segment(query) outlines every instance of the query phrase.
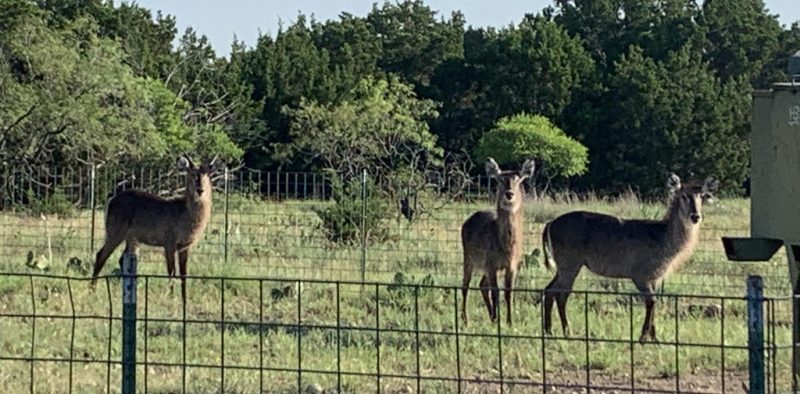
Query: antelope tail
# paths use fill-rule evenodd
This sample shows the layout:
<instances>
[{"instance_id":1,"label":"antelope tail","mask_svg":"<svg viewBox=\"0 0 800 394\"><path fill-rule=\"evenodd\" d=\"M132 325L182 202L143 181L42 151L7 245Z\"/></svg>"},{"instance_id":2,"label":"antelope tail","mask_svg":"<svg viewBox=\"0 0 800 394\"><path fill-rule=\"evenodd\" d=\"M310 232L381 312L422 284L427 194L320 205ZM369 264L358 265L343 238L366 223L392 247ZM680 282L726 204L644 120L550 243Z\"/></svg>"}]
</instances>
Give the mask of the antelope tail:
<instances>
[{"instance_id":1,"label":"antelope tail","mask_svg":"<svg viewBox=\"0 0 800 394\"><path fill-rule=\"evenodd\" d=\"M555 262L551 259L552 251L552 244L550 234L550 223L547 223L544 228L542 234L542 240L543 260L544 266L548 269L553 269L555 266Z\"/></svg>"}]
</instances>

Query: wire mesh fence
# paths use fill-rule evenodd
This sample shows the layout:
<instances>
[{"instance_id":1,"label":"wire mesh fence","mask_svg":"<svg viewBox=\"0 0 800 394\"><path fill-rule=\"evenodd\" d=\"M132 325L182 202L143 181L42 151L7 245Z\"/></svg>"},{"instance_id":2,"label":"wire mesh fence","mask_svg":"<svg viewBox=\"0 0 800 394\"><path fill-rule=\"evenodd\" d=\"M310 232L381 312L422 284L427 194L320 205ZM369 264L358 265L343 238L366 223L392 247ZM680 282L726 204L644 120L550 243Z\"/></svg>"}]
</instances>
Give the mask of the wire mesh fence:
<instances>
[{"instance_id":1,"label":"wire mesh fence","mask_svg":"<svg viewBox=\"0 0 800 394\"><path fill-rule=\"evenodd\" d=\"M748 366L754 350L762 355L764 392L785 392L791 389L791 299L786 297L703 296L679 294L661 295L657 311L659 343L638 343L638 328L644 313L637 293L576 291L568 312L576 318L570 334L542 331L541 289L516 289L518 315L513 326L490 321L478 299L470 303L471 319L466 325L459 315L461 288L435 285L269 278L190 276L189 301L182 307L177 294L170 294L167 276L141 275L138 279L135 355L136 387L143 392L392 392L651 392L722 393L744 391L750 383ZM0 279L0 385L4 392L119 392L122 375L122 291L119 277L106 275L93 291L85 278L42 274L4 274ZM747 316L753 304L763 309L763 341L751 343Z\"/></svg>"},{"instance_id":2,"label":"wire mesh fence","mask_svg":"<svg viewBox=\"0 0 800 394\"><path fill-rule=\"evenodd\" d=\"M662 204L641 202L633 195L613 200L561 194L546 198L529 197L525 204L524 258L515 289L515 326L490 322L477 296L470 300L470 325L465 325L458 317L462 265L460 226L476 210L494 209L494 186L488 178L461 179L427 173L425 188L388 187L367 174L343 191L344 181L323 173L267 173L242 168L216 175L211 221L189 257L189 301L184 308L167 283L161 249L141 247L136 353L137 387L154 392L252 392L425 392L722 392L739 391L748 381L749 352L745 277L758 274L764 278L764 344L767 393L791 389L791 295L783 252L767 263L747 264L727 262L719 237L748 235L747 200L724 200L705 208L700 242L690 262L668 280L659 294L656 312L660 343L637 343L644 308L631 283L581 273L568 308L572 333L543 333L541 291L554 274L541 267L539 253L542 225L568 210L586 209L633 217L659 219L667 209ZM186 180L179 173L145 169L110 170L86 168L30 169L6 172L0 184L0 268L0 358L0 385L8 392L118 392L122 369L121 352L122 314L119 269L109 263L97 290L85 285L97 250L104 241L104 212L107 199L120 190L136 187L164 197L181 195Z\"/></svg>"},{"instance_id":3,"label":"wire mesh fence","mask_svg":"<svg viewBox=\"0 0 800 394\"><path fill-rule=\"evenodd\" d=\"M413 190L396 187L392 193L373 199L379 180L364 180L351 195L337 196L335 186L343 181L325 173L266 173L245 168L216 175L211 220L202 239L192 250L191 269L201 273L263 275L288 278L390 280L400 275L419 280L430 275L438 284L458 284L462 269L460 226L474 211L494 208L492 180L482 177L468 179L448 178L445 174L427 174L425 187ZM61 274L65 269L86 272L104 239L104 205L115 191L128 188L143 189L165 197L181 195L185 180L178 172L145 169L113 170L87 168L48 168L7 171L0 187L0 263L4 271L27 272L38 269ZM724 200L706 208L700 243L690 263L665 283L665 291L701 294L739 294L741 281L750 273L764 276L769 294L786 295L791 293L781 252L769 264L736 264L726 261L719 237L748 234L747 200ZM538 263L542 224L567 210L590 209L629 217L660 218L666 210L663 204L644 203L632 196L616 200L578 199L565 194L549 198L529 198L525 205L525 258L519 280L527 287L542 287L553 276ZM578 281L579 288L621 290L630 285L585 274ZM146 273L163 272L162 251L144 247L140 252Z\"/></svg>"}]
</instances>

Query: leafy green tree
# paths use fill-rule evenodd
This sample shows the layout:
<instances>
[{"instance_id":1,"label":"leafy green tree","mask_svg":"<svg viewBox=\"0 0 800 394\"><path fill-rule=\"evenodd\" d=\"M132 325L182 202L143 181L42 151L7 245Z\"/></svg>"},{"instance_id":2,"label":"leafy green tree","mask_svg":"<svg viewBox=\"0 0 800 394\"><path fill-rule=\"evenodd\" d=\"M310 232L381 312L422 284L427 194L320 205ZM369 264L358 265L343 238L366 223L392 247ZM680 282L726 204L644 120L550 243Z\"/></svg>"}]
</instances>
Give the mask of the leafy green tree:
<instances>
[{"instance_id":1,"label":"leafy green tree","mask_svg":"<svg viewBox=\"0 0 800 394\"><path fill-rule=\"evenodd\" d=\"M15 29L20 25L33 18L38 17L42 17L43 13L35 4L25 0L0 0L0 39L7 41L11 39L11 35L18 30Z\"/></svg>"},{"instance_id":2,"label":"leafy green tree","mask_svg":"<svg viewBox=\"0 0 800 394\"><path fill-rule=\"evenodd\" d=\"M499 95L494 104L497 108L496 113L502 114L507 111L517 112L524 111L543 114L549 117L559 114L571 100L573 89L579 85L585 76L593 71L593 62L581 46L579 39L571 36L556 24L540 16L527 15L518 26L501 31L496 37L493 50L483 55L480 59L486 79L490 85L490 90Z\"/></svg>"},{"instance_id":3,"label":"leafy green tree","mask_svg":"<svg viewBox=\"0 0 800 394\"><path fill-rule=\"evenodd\" d=\"M14 165L47 164L58 158L64 164L73 164L78 160L94 162L110 157L113 151L123 151L121 141L129 140L131 153L145 148L139 125L146 122L141 111L128 109L131 97L126 93L137 90L136 80L127 66L122 63L123 53L112 41L94 37L88 42L83 39L87 32L97 28L90 20L82 19L73 22L63 31L53 31L40 17L28 17L0 42L0 77L4 82L0 97L0 125L1 133L0 152L4 162Z\"/></svg>"},{"instance_id":4,"label":"leafy green tree","mask_svg":"<svg viewBox=\"0 0 800 394\"><path fill-rule=\"evenodd\" d=\"M124 166L132 163L173 161L174 152L191 150L204 140L216 141L216 146L209 146L209 151L233 157L242 153L225 140L228 136L205 137L214 133L190 127L183 122L187 105L157 80L136 77L124 60L125 55L117 44L110 39L98 37L98 27L91 19L81 18L71 22L62 30L52 29L40 15L30 14L10 32L0 38L0 109L0 164L11 167L53 164L66 165L104 163L109 166Z\"/></svg>"},{"instance_id":5,"label":"leafy green tree","mask_svg":"<svg viewBox=\"0 0 800 394\"><path fill-rule=\"evenodd\" d=\"M542 116L523 113L500 119L494 128L483 135L475 150L475 154L479 162L485 161L487 157L492 157L499 163L521 162L528 158L533 158L537 161L538 173L544 174L548 185L553 178L558 177L566 178L583 174L587 171L588 149L579 142L568 136L548 119Z\"/></svg>"},{"instance_id":6,"label":"leafy green tree","mask_svg":"<svg viewBox=\"0 0 800 394\"><path fill-rule=\"evenodd\" d=\"M384 224L393 211L386 208L389 201L397 199L394 192L410 181L406 176L411 172L424 173L427 167L439 164L443 152L436 144L436 138L429 130L425 120L437 115L433 101L417 98L411 86L403 83L394 75L387 79L365 78L350 93L351 98L336 104L323 104L303 99L297 109L284 108L293 121L290 131L293 140L285 147L286 158L305 158L335 173L334 197L336 204L317 211L328 238L333 242L384 241L388 233ZM368 184L362 184L358 177L364 169L369 173ZM366 201L361 200L362 187L367 187L368 197ZM376 210L368 210L366 217L361 210L362 203Z\"/></svg>"},{"instance_id":7,"label":"leafy green tree","mask_svg":"<svg viewBox=\"0 0 800 394\"><path fill-rule=\"evenodd\" d=\"M36 0L37 7L48 12L48 18L51 25L59 30L78 18L90 18L97 22L99 28L96 33L101 37L108 38L118 41L123 50L127 55L124 60L132 69L137 76L145 76L165 80L172 71L176 63L172 49L172 45L177 33L176 21L173 16L165 16L159 10L155 15L148 9L134 3L125 2L115 5L113 1L89 0Z\"/></svg>"},{"instance_id":8,"label":"leafy green tree","mask_svg":"<svg viewBox=\"0 0 800 394\"><path fill-rule=\"evenodd\" d=\"M49 24L58 29L79 18L90 18L97 22L98 30L92 34L117 41L126 55L122 59L133 70L134 75L159 80L168 85L188 107L182 109L182 120L189 123L194 133L226 133L239 145L247 147L255 143L255 136L264 127L255 119L259 106L250 99L250 89L242 80L237 65L232 66L224 59L217 58L206 37L198 34L190 27L181 38L177 50L173 51L172 46L176 36L175 17L155 13L137 4L107 2L92 0L76 1L58 0L38 1L40 8L48 13Z\"/></svg>"},{"instance_id":9,"label":"leafy green tree","mask_svg":"<svg viewBox=\"0 0 800 394\"><path fill-rule=\"evenodd\" d=\"M174 152L189 152L200 157L211 157L217 154L220 159L228 163L232 163L242 158L243 150L230 138L221 125L210 122L206 123L186 122L187 116L193 111L191 105L177 96L160 81L149 79L138 79L139 84L143 90L137 96L141 101L132 104L137 108L144 108L152 121L152 127L148 124L143 126L149 138L148 152L144 156L136 159L139 163L155 165L170 166L174 163Z\"/></svg>"},{"instance_id":10,"label":"leafy green tree","mask_svg":"<svg viewBox=\"0 0 800 394\"><path fill-rule=\"evenodd\" d=\"M293 121L290 131L293 140L284 151L287 159L300 155L348 179L355 177L365 168L373 175L380 177L416 163L422 158L427 162L436 162L441 158L442 150L436 146L436 138L429 130L426 120L437 115L434 103L429 100L418 99L411 86L403 83L397 77L391 76L385 80L368 77L361 81L351 94L353 98L334 105L327 105L303 99L297 109L284 108Z\"/></svg>"},{"instance_id":11,"label":"leafy green tree","mask_svg":"<svg viewBox=\"0 0 800 394\"><path fill-rule=\"evenodd\" d=\"M216 86L218 90L217 97L223 97L215 107L216 117L209 119L221 127L237 146L247 151L261 148L265 142L263 138L267 129L267 123L260 118L264 105L263 100L254 100L254 87L246 81L247 58L247 50L242 42L233 42L228 61L222 61L218 72L215 76Z\"/></svg>"}]
</instances>

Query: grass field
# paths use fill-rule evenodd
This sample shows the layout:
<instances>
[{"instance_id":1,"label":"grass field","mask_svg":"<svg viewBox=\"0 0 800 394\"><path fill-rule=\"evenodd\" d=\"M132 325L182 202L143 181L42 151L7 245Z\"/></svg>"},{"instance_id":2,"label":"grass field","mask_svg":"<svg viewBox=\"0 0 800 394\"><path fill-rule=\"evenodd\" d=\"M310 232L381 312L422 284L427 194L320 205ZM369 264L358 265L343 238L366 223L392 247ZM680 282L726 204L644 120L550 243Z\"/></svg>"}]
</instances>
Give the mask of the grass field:
<instances>
[{"instance_id":1,"label":"grass field","mask_svg":"<svg viewBox=\"0 0 800 394\"><path fill-rule=\"evenodd\" d=\"M508 392L542 392L534 383L615 386L703 392L739 392L747 376L745 277L751 274L763 275L766 295L779 298L765 304L770 318L769 343L784 346L791 343L790 316L789 289L783 251L767 263L735 263L726 261L719 236L748 234L749 201L741 199L720 200L706 209L701 242L691 262L667 281L655 313L660 344L636 344L644 310L630 282L603 279L583 271L569 305L571 336L542 337L540 292L553 275L532 258L522 269L517 281L513 327L490 324L477 290L470 291L470 324L465 327L457 318L461 266L460 225L474 210L489 208L489 203L455 204L413 224L403 220L390 221L390 241L365 248L336 246L323 237L314 208L328 203L313 201L259 201L231 196L227 218L220 198L205 237L190 256L189 302L184 313L178 291L169 295L161 251L145 247L139 252L140 273L153 276L140 279L138 313L140 318L137 351L138 371L139 387L161 392L211 392L259 392L292 392L315 388L348 392L456 392L460 377L463 392L495 392L501 387L491 381L503 379ZM121 322L107 317L119 317L121 308L119 279L110 275L92 293L85 280L93 258L90 212L82 211L70 218L36 218L23 214L0 214L0 271L57 275L71 278L0 276L0 358L75 359L32 363L35 392L103 392L110 381L111 392L119 392L120 366L108 367L104 360L120 360ZM631 217L660 218L665 208L628 197L620 200L543 200L526 202L526 254L538 249L542 223L568 210L588 209ZM25 392L31 388L31 362L0 360L0 387L5 392ZM790 351L780 347L767 358L779 390L788 388ZM97 211L94 250L102 245L102 211ZM111 256L103 274L112 274L120 251ZM362 257L369 286L360 285Z\"/></svg>"}]
</instances>

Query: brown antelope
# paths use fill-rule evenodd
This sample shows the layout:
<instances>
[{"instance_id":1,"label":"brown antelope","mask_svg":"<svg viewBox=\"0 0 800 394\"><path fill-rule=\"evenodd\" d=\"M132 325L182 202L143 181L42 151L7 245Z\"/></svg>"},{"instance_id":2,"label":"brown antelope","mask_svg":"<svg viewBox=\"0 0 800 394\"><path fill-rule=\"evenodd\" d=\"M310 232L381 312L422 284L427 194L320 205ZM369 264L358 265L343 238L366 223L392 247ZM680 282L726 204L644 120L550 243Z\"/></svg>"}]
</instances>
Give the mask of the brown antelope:
<instances>
[{"instance_id":1,"label":"brown antelope","mask_svg":"<svg viewBox=\"0 0 800 394\"><path fill-rule=\"evenodd\" d=\"M462 225L461 234L464 257L463 268L462 299L462 318L467 325L468 318L466 309L468 292L474 268L485 272L480 282L480 289L491 320L496 321L499 295L497 276L499 270L505 270L505 298L507 310L507 321L510 326L512 321L511 293L518 266L522 257L523 225L523 204L524 196L523 181L533 175L535 167L534 160L526 160L521 171L501 171L499 165L490 157L484 167L488 176L498 181L498 188L496 196L496 211L476 211Z\"/></svg>"},{"instance_id":2,"label":"brown antelope","mask_svg":"<svg viewBox=\"0 0 800 394\"><path fill-rule=\"evenodd\" d=\"M177 169L187 172L185 193L183 197L167 199L138 190L126 190L114 195L108 202L105 219L105 243L96 255L91 284L94 288L95 282L107 259L122 242L126 242L125 250L134 254L139 243L164 248L167 270L170 280L170 291L172 291L172 280L175 276L175 258L177 253L180 268L182 300L185 304L186 296L185 281L189 248L200 239L210 218L212 205L212 183L209 175L216 169L216 156L211 162L197 167L188 157L182 156L177 159Z\"/></svg>"},{"instance_id":3,"label":"brown antelope","mask_svg":"<svg viewBox=\"0 0 800 394\"><path fill-rule=\"evenodd\" d=\"M545 289L544 329L549 334L551 329L551 313L553 302L557 302L563 333L568 336L568 323L566 313L567 300L576 278L583 266L598 275L615 278L630 278L643 296L646 312L639 341L644 342L646 335L657 342L654 321L654 291L664 278L681 267L691 256L698 241L703 202L711 197L719 184L714 177L708 177L702 185L695 184L682 186L679 176L671 174L666 184L672 197L667 212L662 220L630 220L594 212L576 211L559 216L545 225L542 237L545 266L550 269L555 261L558 273Z\"/></svg>"}]
</instances>

